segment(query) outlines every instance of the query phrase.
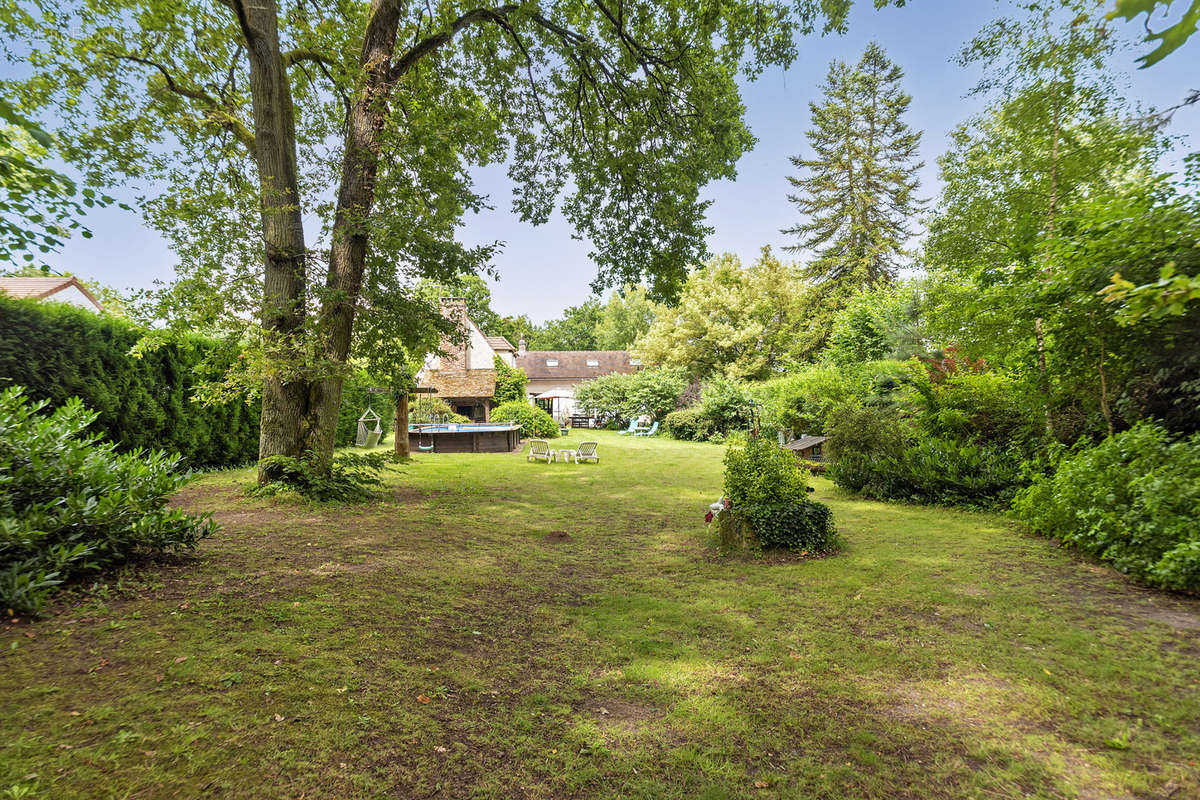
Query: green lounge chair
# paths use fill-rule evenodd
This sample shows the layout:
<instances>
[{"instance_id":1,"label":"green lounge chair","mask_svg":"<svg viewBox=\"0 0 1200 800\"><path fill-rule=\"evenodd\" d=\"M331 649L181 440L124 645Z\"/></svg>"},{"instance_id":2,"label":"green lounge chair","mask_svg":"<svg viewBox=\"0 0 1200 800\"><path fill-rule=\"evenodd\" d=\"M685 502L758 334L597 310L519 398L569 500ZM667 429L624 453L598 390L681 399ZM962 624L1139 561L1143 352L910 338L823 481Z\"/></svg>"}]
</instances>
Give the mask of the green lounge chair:
<instances>
[{"instance_id":1,"label":"green lounge chair","mask_svg":"<svg viewBox=\"0 0 1200 800\"><path fill-rule=\"evenodd\" d=\"M631 420L627 429L619 432L620 435L635 434L639 429L636 419Z\"/></svg>"},{"instance_id":2,"label":"green lounge chair","mask_svg":"<svg viewBox=\"0 0 1200 800\"><path fill-rule=\"evenodd\" d=\"M659 428L659 421L654 421L651 427L648 429L638 431L633 435L638 436L644 436L648 437L656 434Z\"/></svg>"}]
</instances>

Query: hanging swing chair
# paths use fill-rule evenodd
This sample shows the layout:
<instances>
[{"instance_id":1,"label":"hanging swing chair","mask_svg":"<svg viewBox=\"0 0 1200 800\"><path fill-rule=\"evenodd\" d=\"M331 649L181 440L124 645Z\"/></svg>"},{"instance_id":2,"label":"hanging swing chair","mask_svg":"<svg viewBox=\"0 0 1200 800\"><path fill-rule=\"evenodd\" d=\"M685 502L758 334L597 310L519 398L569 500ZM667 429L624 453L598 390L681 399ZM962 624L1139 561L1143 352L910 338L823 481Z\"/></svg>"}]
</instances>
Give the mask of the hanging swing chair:
<instances>
[{"instance_id":1,"label":"hanging swing chair","mask_svg":"<svg viewBox=\"0 0 1200 800\"><path fill-rule=\"evenodd\" d=\"M420 430L418 438L418 450L424 452L430 452L434 450L434 446L435 444L433 435ZM426 444L426 439L428 440Z\"/></svg>"},{"instance_id":2,"label":"hanging swing chair","mask_svg":"<svg viewBox=\"0 0 1200 800\"><path fill-rule=\"evenodd\" d=\"M381 419L369 405L363 415L359 418L357 428L356 446L360 447L373 448L378 445L382 434ZM375 423L373 429L367 427L371 422Z\"/></svg>"}]
</instances>

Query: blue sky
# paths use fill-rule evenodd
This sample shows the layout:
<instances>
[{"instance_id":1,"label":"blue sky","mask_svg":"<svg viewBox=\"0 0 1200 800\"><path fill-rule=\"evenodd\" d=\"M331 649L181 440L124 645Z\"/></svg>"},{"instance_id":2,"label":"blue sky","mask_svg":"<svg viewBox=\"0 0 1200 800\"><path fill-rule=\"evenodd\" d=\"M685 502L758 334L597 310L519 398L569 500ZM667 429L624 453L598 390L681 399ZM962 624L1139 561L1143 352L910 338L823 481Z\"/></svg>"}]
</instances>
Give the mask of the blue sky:
<instances>
[{"instance_id":1,"label":"blue sky","mask_svg":"<svg viewBox=\"0 0 1200 800\"><path fill-rule=\"evenodd\" d=\"M867 42L876 40L906 72L904 87L913 97L907 121L922 132L922 195L933 198L937 193L936 157L945 149L948 131L980 109L981 100L964 96L979 77L952 64L950 58L987 21L1011 8L988 0L910 0L904 8L874 9L870 0L858 0L846 36L810 37L800 43L800 58L788 71L773 69L743 88L749 126L760 141L739 163L737 179L710 185L705 195L713 200L708 223L715 229L708 242L711 252L733 252L749 262L764 244L778 249L790 242L779 230L796 222L792 206L786 201L788 157L802 150L809 121L808 103L819 95L818 87L832 58L856 62ZM596 268L588 259L589 244L571 239L571 228L559 216L540 228L525 225L509 212L510 187L502 166L478 172L479 188L491 195L496 211L468 218L460 236L467 243L505 240L505 249L495 261L500 280L492 285L494 308L502 314L527 314L537 322L560 315L563 308L586 300ZM118 287L143 287L172 277L174 256L157 235L143 226L136 214L111 207L93 213L86 221L96 235L91 240L75 239L46 260L52 265ZM1146 48L1121 53L1117 65L1128 72L1128 99L1144 106L1165 107L1178 102L1190 88L1200 88L1200 78L1194 69L1200 43L1192 42L1150 70L1137 71L1133 59ZM1200 109L1200 104L1178 112L1169 131L1184 137L1176 152L1200 149ZM1134 24L1123 28L1134 36Z\"/></svg>"}]
</instances>

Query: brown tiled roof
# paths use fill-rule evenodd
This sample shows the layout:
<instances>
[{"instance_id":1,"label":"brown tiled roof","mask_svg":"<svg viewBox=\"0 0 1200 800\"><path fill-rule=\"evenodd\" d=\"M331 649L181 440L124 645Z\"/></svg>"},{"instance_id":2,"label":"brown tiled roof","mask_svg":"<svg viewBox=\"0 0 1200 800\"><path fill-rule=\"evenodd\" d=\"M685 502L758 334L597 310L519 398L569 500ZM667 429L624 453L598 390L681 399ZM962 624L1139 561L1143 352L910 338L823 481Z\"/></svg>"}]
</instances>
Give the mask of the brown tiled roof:
<instances>
[{"instance_id":1,"label":"brown tiled roof","mask_svg":"<svg viewBox=\"0 0 1200 800\"><path fill-rule=\"evenodd\" d=\"M446 372L430 370L422 383L437 390L437 398L491 398L495 393L495 369L477 369L473 370Z\"/></svg>"},{"instance_id":2,"label":"brown tiled roof","mask_svg":"<svg viewBox=\"0 0 1200 800\"><path fill-rule=\"evenodd\" d=\"M99 307L100 303L96 299L74 276L50 276L48 277L12 277L0 278L0 290L12 297L20 299L44 299L73 285Z\"/></svg>"},{"instance_id":3,"label":"brown tiled roof","mask_svg":"<svg viewBox=\"0 0 1200 800\"><path fill-rule=\"evenodd\" d=\"M485 338L488 344L493 350L500 351L515 351L516 348L503 336L486 336Z\"/></svg>"},{"instance_id":4,"label":"brown tiled roof","mask_svg":"<svg viewBox=\"0 0 1200 800\"><path fill-rule=\"evenodd\" d=\"M821 444L825 442L827 437L821 436L805 436L787 443L785 447L796 451L805 450Z\"/></svg>"},{"instance_id":5,"label":"brown tiled roof","mask_svg":"<svg viewBox=\"0 0 1200 800\"><path fill-rule=\"evenodd\" d=\"M629 351L609 350L605 351L528 351L523 354L518 353L515 359L515 366L524 370L529 379L587 379L613 373L633 373L638 368L632 362ZM558 362L557 366L547 366L547 360ZM588 366L588 360L599 362L597 366Z\"/></svg>"}]
</instances>

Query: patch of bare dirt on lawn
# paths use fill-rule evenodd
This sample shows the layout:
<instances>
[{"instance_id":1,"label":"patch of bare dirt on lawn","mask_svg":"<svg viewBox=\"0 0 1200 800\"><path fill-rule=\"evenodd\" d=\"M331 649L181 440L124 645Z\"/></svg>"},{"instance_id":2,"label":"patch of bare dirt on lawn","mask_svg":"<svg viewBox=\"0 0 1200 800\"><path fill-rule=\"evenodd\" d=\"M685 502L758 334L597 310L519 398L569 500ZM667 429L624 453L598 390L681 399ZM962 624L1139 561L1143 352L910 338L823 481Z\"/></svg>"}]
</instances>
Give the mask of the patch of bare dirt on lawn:
<instances>
[{"instance_id":1,"label":"patch of bare dirt on lawn","mask_svg":"<svg viewBox=\"0 0 1200 800\"><path fill-rule=\"evenodd\" d=\"M601 727L624 732L635 732L664 717L664 712L656 707L615 698L590 699L585 708Z\"/></svg>"},{"instance_id":2,"label":"patch of bare dirt on lawn","mask_svg":"<svg viewBox=\"0 0 1200 800\"><path fill-rule=\"evenodd\" d=\"M951 727L983 732L988 721L1006 720L1011 731L1054 735L1044 726L1020 713L1024 700L1020 689L1010 681L988 675L961 675L939 680L902 684L895 690L895 703L887 709L888 715L897 720L922 726ZM1087 758L1087 752L1076 745L1057 739L1037 756L1044 764L1076 787L1078 800L1135 800L1129 794L1117 792L1106 775Z\"/></svg>"}]
</instances>

